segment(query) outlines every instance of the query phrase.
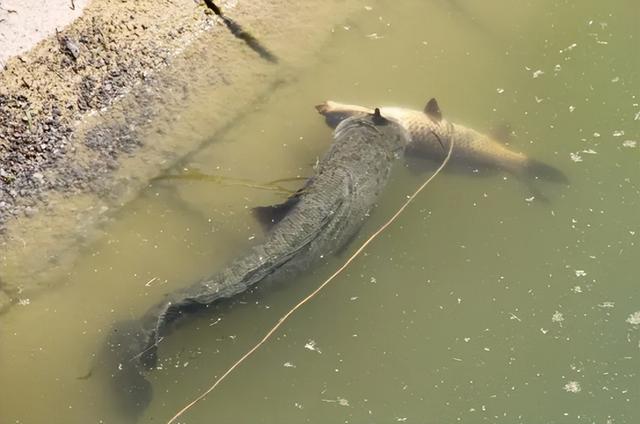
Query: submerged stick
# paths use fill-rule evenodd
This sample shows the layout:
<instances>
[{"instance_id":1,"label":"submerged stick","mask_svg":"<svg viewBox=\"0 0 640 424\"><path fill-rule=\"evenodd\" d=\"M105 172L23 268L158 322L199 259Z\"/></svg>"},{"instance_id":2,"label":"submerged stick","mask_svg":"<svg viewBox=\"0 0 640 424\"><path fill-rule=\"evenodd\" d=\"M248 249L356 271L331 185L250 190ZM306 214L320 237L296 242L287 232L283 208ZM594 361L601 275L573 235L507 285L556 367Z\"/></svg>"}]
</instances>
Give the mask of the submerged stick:
<instances>
[{"instance_id":1,"label":"submerged stick","mask_svg":"<svg viewBox=\"0 0 640 424\"><path fill-rule=\"evenodd\" d=\"M220 377L204 392L193 400L174 415L166 424L172 424L186 412L196 404L202 400L210 393L232 372L263 345L282 325L286 320L305 304L307 303L314 297L345 269L363 252L365 248L393 223L423 190L442 170L446 165L450 159L453 149L454 142L451 140L447 155L441 164L436 170L405 202L392 217L388 220L359 247L354 254L349 257L345 263L317 288L303 299L278 320L278 322L267 332L263 338L239 359Z\"/></svg>"},{"instance_id":2,"label":"submerged stick","mask_svg":"<svg viewBox=\"0 0 640 424\"><path fill-rule=\"evenodd\" d=\"M184 180L205 181L230 186L239 186L254 189L266 190L289 195L295 194L296 190L292 190L282 186L278 183L301 180L298 178L289 178L276 180L263 184L247 179L233 178L217 175L208 174L197 171L189 171L182 174L172 174L164 175L154 178L154 180Z\"/></svg>"},{"instance_id":3,"label":"submerged stick","mask_svg":"<svg viewBox=\"0 0 640 424\"><path fill-rule=\"evenodd\" d=\"M236 37L244 41L247 45L264 59L272 63L278 63L278 58L256 38L252 34L247 31L237 22L223 14L221 9L211 0L204 0L205 5L215 14L221 18L231 33Z\"/></svg>"}]
</instances>

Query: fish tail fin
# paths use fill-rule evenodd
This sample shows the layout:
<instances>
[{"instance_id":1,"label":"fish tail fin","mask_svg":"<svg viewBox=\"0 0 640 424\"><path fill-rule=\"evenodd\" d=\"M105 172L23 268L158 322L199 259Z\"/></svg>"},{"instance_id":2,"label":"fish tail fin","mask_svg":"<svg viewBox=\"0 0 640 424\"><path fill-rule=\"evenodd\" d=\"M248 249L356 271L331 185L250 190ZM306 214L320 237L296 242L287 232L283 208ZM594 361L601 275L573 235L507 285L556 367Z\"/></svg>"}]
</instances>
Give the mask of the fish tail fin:
<instances>
[{"instance_id":1,"label":"fish tail fin","mask_svg":"<svg viewBox=\"0 0 640 424\"><path fill-rule=\"evenodd\" d=\"M525 165L524 173L531 178L538 178L549 181L558 183L567 184L569 183L569 179L562 171L555 167L534 159L528 159Z\"/></svg>"},{"instance_id":2,"label":"fish tail fin","mask_svg":"<svg viewBox=\"0 0 640 424\"><path fill-rule=\"evenodd\" d=\"M373 112L373 110L359 106L342 104L332 101L326 101L322 103L315 106L315 107L319 114L323 115L328 126L335 129L339 123L352 116L364 116Z\"/></svg>"}]
</instances>

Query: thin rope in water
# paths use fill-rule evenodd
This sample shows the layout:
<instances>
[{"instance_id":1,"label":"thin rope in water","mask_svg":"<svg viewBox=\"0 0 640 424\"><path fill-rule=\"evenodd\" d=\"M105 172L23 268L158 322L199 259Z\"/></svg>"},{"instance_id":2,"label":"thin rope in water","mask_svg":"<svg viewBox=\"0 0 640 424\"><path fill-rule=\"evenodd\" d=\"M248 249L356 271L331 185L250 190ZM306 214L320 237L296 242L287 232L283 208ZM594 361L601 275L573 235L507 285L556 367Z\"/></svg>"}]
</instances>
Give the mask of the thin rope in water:
<instances>
[{"instance_id":1,"label":"thin rope in water","mask_svg":"<svg viewBox=\"0 0 640 424\"><path fill-rule=\"evenodd\" d=\"M405 202L392 217L388 220L361 245L351 257L326 280L317 288L292 308L283 316L279 320L265 335L262 339L241 357L204 392L193 400L174 415L166 424L172 424L187 411L203 399L210 393L232 372L265 343L278 329L284 322L300 308L314 297L336 277L354 261L357 256L375 239L388 227L392 224L413 201L428 184L439 174L449 161L453 150L453 140L451 140L448 152L445 158L441 164L436 170Z\"/></svg>"}]
</instances>

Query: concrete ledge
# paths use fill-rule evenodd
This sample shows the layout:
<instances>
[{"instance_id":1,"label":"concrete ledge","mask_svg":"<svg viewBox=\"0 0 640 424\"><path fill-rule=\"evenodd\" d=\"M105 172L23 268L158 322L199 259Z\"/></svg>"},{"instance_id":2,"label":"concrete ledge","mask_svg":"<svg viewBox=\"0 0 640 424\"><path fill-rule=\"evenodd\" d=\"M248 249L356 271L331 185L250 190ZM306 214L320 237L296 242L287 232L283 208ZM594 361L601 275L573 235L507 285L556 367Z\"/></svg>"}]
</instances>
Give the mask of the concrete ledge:
<instances>
[{"instance_id":1,"label":"concrete ledge","mask_svg":"<svg viewBox=\"0 0 640 424\"><path fill-rule=\"evenodd\" d=\"M281 58L279 66L266 62L233 35L199 3L192 0L174 0L170 2L106 0L89 4L83 15L66 29L46 39L24 55L10 59L0 75L0 184L0 270L6 302L7 292L16 302L16 292L32 297L40 288L49 287L72 265L79 248L101 234L101 224L109 221L120 207L133 198L147 182L200 145L213 141L216 133L243 116L245 109L296 74L300 68L314 64L314 57L335 24L341 22L357 5L331 0L318 9L316 1L289 2L282 0L221 2L225 12L244 25ZM187 127L195 122L207 122L208 134L193 134ZM191 123L180 120L183 113L189 113Z\"/></svg>"}]
</instances>

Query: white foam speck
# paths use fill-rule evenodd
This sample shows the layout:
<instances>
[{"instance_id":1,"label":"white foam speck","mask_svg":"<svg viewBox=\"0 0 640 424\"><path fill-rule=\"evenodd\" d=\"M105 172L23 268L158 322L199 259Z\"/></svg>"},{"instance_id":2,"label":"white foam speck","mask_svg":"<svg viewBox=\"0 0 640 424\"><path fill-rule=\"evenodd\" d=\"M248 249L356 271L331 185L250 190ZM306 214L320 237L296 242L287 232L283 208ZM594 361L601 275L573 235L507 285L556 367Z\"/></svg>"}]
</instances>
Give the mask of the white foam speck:
<instances>
[{"instance_id":1,"label":"white foam speck","mask_svg":"<svg viewBox=\"0 0 640 424\"><path fill-rule=\"evenodd\" d=\"M634 325L640 325L640 311L635 311L637 312L632 313L626 320L627 323Z\"/></svg>"},{"instance_id":2,"label":"white foam speck","mask_svg":"<svg viewBox=\"0 0 640 424\"><path fill-rule=\"evenodd\" d=\"M579 382L575 381L569 381L563 387L565 391L572 393L577 393L581 391L581 387Z\"/></svg>"},{"instance_id":3,"label":"white foam speck","mask_svg":"<svg viewBox=\"0 0 640 424\"><path fill-rule=\"evenodd\" d=\"M316 342L314 340L310 340L305 344L304 348L309 350L314 351L320 354L322 353L320 349L317 346Z\"/></svg>"},{"instance_id":4,"label":"white foam speck","mask_svg":"<svg viewBox=\"0 0 640 424\"><path fill-rule=\"evenodd\" d=\"M560 323L565 320L562 313L558 311L557 311L553 314L552 318L552 322Z\"/></svg>"}]
</instances>

